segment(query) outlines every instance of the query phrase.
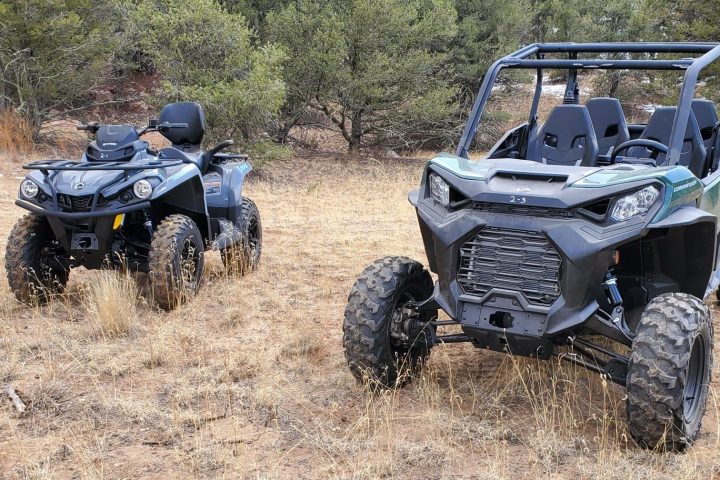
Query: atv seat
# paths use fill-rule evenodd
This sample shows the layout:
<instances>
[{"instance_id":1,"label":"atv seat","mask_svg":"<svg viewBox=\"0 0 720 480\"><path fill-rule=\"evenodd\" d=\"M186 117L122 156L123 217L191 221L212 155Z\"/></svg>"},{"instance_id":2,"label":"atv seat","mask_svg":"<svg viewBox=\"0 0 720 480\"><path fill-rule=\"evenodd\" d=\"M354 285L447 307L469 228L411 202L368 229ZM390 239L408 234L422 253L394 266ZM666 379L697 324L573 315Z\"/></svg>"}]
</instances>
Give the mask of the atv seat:
<instances>
[{"instance_id":1,"label":"atv seat","mask_svg":"<svg viewBox=\"0 0 720 480\"><path fill-rule=\"evenodd\" d=\"M596 164L599 149L588 108L582 105L559 105L552 110L548 118L540 130L533 134L529 139L527 159L553 165L571 165L592 166Z\"/></svg>"},{"instance_id":2,"label":"atv seat","mask_svg":"<svg viewBox=\"0 0 720 480\"><path fill-rule=\"evenodd\" d=\"M601 154L610 154L615 146L630 140L630 136L624 114L619 99L609 98L594 98L587 101L586 106L589 112L598 143L599 150Z\"/></svg>"},{"instance_id":3,"label":"atv seat","mask_svg":"<svg viewBox=\"0 0 720 480\"><path fill-rule=\"evenodd\" d=\"M200 147L205 131L205 117L201 106L194 102L180 102L166 105L161 111L159 117L159 123L184 123L189 126L182 128L172 128L160 133L172 143L171 147L161 149L159 153L160 158L181 160L187 163L194 163L203 174L208 169L209 162Z\"/></svg>"},{"instance_id":4,"label":"atv seat","mask_svg":"<svg viewBox=\"0 0 720 480\"><path fill-rule=\"evenodd\" d=\"M695 116L691 109L689 116L680 157L678 164L685 166L698 178L702 178L707 172L708 167L706 151ZM677 107L658 107L650 118L640 138L656 141L669 147L672 127ZM645 158L650 158L651 151L644 147L633 147L627 150L628 157ZM657 165L664 165L666 154L660 153L656 159Z\"/></svg>"},{"instance_id":5,"label":"atv seat","mask_svg":"<svg viewBox=\"0 0 720 480\"><path fill-rule=\"evenodd\" d=\"M160 149L159 154L160 158L171 160L180 160L186 163L192 163L198 166L199 169L203 172L205 171L204 164L204 152L198 148L191 150L185 150L175 147L168 147Z\"/></svg>"},{"instance_id":6,"label":"atv seat","mask_svg":"<svg viewBox=\"0 0 720 480\"><path fill-rule=\"evenodd\" d=\"M694 99L691 104L692 111L695 115L706 150L708 158L707 163L711 171L717 170L718 156L720 153L718 150L718 141L720 125L715 105L715 103L709 100L699 99Z\"/></svg>"}]
</instances>

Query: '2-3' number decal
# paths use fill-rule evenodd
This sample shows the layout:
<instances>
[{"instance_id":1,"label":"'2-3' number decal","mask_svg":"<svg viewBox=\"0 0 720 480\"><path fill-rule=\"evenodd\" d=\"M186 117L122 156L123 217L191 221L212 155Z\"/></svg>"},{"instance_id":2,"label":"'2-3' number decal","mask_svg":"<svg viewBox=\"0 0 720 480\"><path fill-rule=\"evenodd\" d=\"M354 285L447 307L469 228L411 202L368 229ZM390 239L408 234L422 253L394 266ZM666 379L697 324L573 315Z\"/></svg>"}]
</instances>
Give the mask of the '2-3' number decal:
<instances>
[{"instance_id":1,"label":"'2-3' number decal","mask_svg":"<svg viewBox=\"0 0 720 480\"><path fill-rule=\"evenodd\" d=\"M510 203L521 204L525 204L526 202L526 197L523 197L511 195L510 198Z\"/></svg>"}]
</instances>

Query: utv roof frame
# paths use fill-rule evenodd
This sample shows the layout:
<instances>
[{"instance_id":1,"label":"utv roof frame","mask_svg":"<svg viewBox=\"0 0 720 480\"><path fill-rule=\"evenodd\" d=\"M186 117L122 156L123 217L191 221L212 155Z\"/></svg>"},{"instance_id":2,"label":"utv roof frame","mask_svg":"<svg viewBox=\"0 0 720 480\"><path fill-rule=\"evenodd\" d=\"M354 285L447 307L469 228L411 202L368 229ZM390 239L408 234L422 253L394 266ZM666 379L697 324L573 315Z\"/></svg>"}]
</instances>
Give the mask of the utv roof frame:
<instances>
[{"instance_id":1,"label":"utv roof frame","mask_svg":"<svg viewBox=\"0 0 720 480\"><path fill-rule=\"evenodd\" d=\"M589 69L606 70L618 69L637 70L656 70L685 71L668 147L667 164L672 165L676 164L680 157L685 129L689 116L699 73L706 67L720 58L720 43L714 42L616 42L612 43L536 43L525 46L493 63L485 75L456 151L457 156L467 158L478 125L498 75L502 69L537 69L537 78L533 102L531 108L529 123L534 123L537 119L537 110L542 89L543 69L561 69L569 71L564 100L577 103L578 99L576 87L577 70ZM623 59L577 58L579 53L593 53L597 54L622 53L672 54L683 53L700 55L691 58L669 59ZM545 58L545 54L567 54L567 58Z\"/></svg>"}]
</instances>

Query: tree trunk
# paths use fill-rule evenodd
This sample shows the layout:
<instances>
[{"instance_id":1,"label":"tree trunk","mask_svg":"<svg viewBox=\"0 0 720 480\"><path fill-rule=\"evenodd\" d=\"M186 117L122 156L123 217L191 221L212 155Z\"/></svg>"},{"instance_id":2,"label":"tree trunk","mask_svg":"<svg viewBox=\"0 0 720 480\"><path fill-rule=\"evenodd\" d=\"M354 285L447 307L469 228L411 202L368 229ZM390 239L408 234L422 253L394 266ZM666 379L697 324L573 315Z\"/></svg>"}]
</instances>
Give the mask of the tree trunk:
<instances>
[{"instance_id":1,"label":"tree trunk","mask_svg":"<svg viewBox=\"0 0 720 480\"><path fill-rule=\"evenodd\" d=\"M282 123L278 128L275 135L276 141L281 144L286 144L292 125L286 123Z\"/></svg>"},{"instance_id":2,"label":"tree trunk","mask_svg":"<svg viewBox=\"0 0 720 480\"><path fill-rule=\"evenodd\" d=\"M351 130L349 142L349 151L353 152L357 152L360 150L361 142L363 134L362 129L362 110L356 110L351 116Z\"/></svg>"}]
</instances>

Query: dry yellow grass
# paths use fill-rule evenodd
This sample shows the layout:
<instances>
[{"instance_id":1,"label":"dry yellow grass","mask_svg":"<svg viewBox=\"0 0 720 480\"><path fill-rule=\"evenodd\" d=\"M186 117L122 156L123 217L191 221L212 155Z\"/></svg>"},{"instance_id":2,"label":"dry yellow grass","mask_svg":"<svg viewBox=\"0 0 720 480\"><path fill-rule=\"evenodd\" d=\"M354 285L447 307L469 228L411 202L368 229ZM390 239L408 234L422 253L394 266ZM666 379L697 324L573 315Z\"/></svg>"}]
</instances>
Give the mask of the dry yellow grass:
<instances>
[{"instance_id":1,"label":"dry yellow grass","mask_svg":"<svg viewBox=\"0 0 720 480\"><path fill-rule=\"evenodd\" d=\"M0 382L12 383L29 406L28 415L18 419L9 402L0 398L0 478L510 478L708 479L720 477L718 394L713 391L700 440L687 454L657 454L636 448L626 434L623 390L582 369L474 350L470 345L451 345L435 348L426 370L406 388L371 395L354 381L347 369L341 347L343 310L352 282L367 263L387 254L401 254L425 260L414 213L405 196L418 183L423 162L326 156L277 164L251 181L245 193L257 202L263 219L265 244L260 269L242 278L226 277L218 255L207 255L207 281L196 300L168 314L139 303L131 336L97 336L97 326L84 307L96 273L74 272L66 297L45 307L32 309L18 305L0 280ZM5 165L0 185L0 220L0 251L4 251L6 234L21 211L11 204L20 171Z\"/></svg>"},{"instance_id":2,"label":"dry yellow grass","mask_svg":"<svg viewBox=\"0 0 720 480\"><path fill-rule=\"evenodd\" d=\"M8 159L16 161L20 156L30 153L33 145L32 138L32 131L29 122L16 114L13 110L5 109L0 109L0 153L4 153Z\"/></svg>"},{"instance_id":3,"label":"dry yellow grass","mask_svg":"<svg viewBox=\"0 0 720 480\"><path fill-rule=\"evenodd\" d=\"M132 278L125 274L120 274L113 271L100 271L90 283L84 301L89 323L95 325L98 335L107 337L126 336L137 319L137 310L136 305L138 298L137 288Z\"/></svg>"}]
</instances>

